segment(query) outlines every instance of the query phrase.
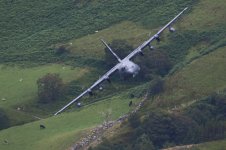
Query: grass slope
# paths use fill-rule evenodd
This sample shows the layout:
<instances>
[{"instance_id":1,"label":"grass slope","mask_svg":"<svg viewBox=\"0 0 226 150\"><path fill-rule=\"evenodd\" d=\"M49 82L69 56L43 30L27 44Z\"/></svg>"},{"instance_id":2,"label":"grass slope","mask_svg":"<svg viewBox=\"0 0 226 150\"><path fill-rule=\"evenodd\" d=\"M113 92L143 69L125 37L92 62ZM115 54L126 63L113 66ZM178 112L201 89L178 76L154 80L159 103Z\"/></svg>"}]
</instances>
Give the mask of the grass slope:
<instances>
[{"instance_id":1,"label":"grass slope","mask_svg":"<svg viewBox=\"0 0 226 150\"><path fill-rule=\"evenodd\" d=\"M220 91L226 88L226 75L225 77L226 72L225 68L226 62L226 47L225 47L217 49L213 52L198 59L189 64L181 70L175 73L174 75L170 76L166 80L165 92L163 94L160 98L161 103L165 105L176 105L199 99L210 94L214 92Z\"/></svg>"},{"instance_id":2,"label":"grass slope","mask_svg":"<svg viewBox=\"0 0 226 150\"><path fill-rule=\"evenodd\" d=\"M210 142L204 143L202 143L197 146L195 146L194 150L224 150L226 146L226 140L221 140L217 141Z\"/></svg>"},{"instance_id":3,"label":"grass slope","mask_svg":"<svg viewBox=\"0 0 226 150\"><path fill-rule=\"evenodd\" d=\"M188 61L199 56L203 51L207 51L210 49L214 49L214 50L219 46L224 45L220 43L225 43L225 38L224 33L225 35L225 29L222 28L226 25L226 20L225 16L226 12L225 6L226 7L224 0L210 1L212 0L201 0L199 4L194 6L193 11L189 15L185 16L183 22L179 22L179 27L191 30L193 30L201 32L213 32L208 35L205 35L204 40L200 41L190 49L187 56L186 57L186 61ZM217 36L214 38L212 35L217 33ZM221 36L221 33L223 33L223 36ZM206 17L207 15L208 13L208 17ZM215 47L212 45L216 45Z\"/></svg>"},{"instance_id":4,"label":"grass slope","mask_svg":"<svg viewBox=\"0 0 226 150\"><path fill-rule=\"evenodd\" d=\"M30 110L30 108L27 108L26 104L29 103L36 103L37 95L37 87L36 83L37 79L48 73L59 73L61 77L62 77L64 82L68 82L72 80L75 80L79 78L89 71L90 70L79 68L73 68L69 66L59 65L49 65L30 68L25 68L5 66L2 65L0 69L1 72L0 77L1 86L0 89L0 107L4 109L6 112L11 121L11 125L15 125L16 124L30 121L35 119L28 113L24 113ZM16 111L17 107L19 107L23 109L22 111ZM39 110L33 113L35 114L41 111Z\"/></svg>"},{"instance_id":5,"label":"grass slope","mask_svg":"<svg viewBox=\"0 0 226 150\"><path fill-rule=\"evenodd\" d=\"M183 68L172 74L166 80L166 90L161 97L160 103L164 103L167 105L175 105L187 102L196 100L208 95L215 91L219 91L226 88L225 84L226 78L225 74L226 56L226 48L224 43L225 37L221 37L225 31L218 28L224 27L226 23L224 18L226 11L224 8L225 4L223 0L214 1L208 0L204 0L194 6L193 11L189 15L185 16L184 20L177 25L181 28L186 28L192 31L198 31L197 34L198 36L198 32L210 32L204 36L203 40L199 41L189 49L186 56L184 60ZM211 36L216 33L219 32L216 36ZM205 40L209 38L211 40ZM205 15L208 14L208 17Z\"/></svg>"},{"instance_id":6,"label":"grass slope","mask_svg":"<svg viewBox=\"0 0 226 150\"><path fill-rule=\"evenodd\" d=\"M0 32L1 37L0 50L0 63L19 62L31 62L42 63L59 61L58 57L54 55L54 48L55 44L61 43L93 33L97 30L101 30L119 22L126 20L131 20L152 28L154 28L165 21L169 16L173 16L180 10L186 6L189 6L196 1L192 0L185 1L181 0L175 1L168 0L159 2L154 0L148 1L142 0L138 1L134 0L127 1L121 0L107 1L97 0L93 1L83 0L76 1L70 0L60 1L62 0L42 0L34 2L27 0L14 1L2 0L0 3L0 11L2 12L0 15L0 28L2 29Z\"/></svg>"},{"instance_id":7,"label":"grass slope","mask_svg":"<svg viewBox=\"0 0 226 150\"><path fill-rule=\"evenodd\" d=\"M159 106L167 107L184 106L189 106L184 104L189 104L196 100L201 99L213 93L226 89L226 78L225 74L226 58L225 34L225 30L224 28L226 23L225 18L226 11L225 8L225 4L223 0L214 1L208 0L204 0L199 3L194 8L183 20L178 26L180 28L185 28L187 33L185 34L176 33L176 37L183 39L188 32L191 36L187 39L187 42L180 44L180 40L174 39L178 47L175 48L183 50L181 47L186 44L192 45L188 50L183 61L183 67L181 67L171 74L165 78L166 80L165 91L160 95L154 97L154 103L149 102L149 107L141 112L140 113L146 114L149 109L161 108ZM225 149L225 140L217 142L209 143L200 145L199 149ZM119 136L116 135L115 139L120 139L120 132L118 132ZM123 128L123 131L131 130L127 127ZM201 39L195 37L200 36L201 35ZM126 141L128 143L132 141Z\"/></svg>"},{"instance_id":8,"label":"grass slope","mask_svg":"<svg viewBox=\"0 0 226 150\"><path fill-rule=\"evenodd\" d=\"M73 142L79 139L79 138L83 132L103 122L104 118L101 112L106 112L109 108L112 112L112 119L116 119L121 115L127 113L131 108L127 106L130 100L127 94L123 93L125 94L119 96L115 96L105 101L98 102L84 108L78 110L72 113L64 113L58 116L45 119L27 124L20 126L14 127L4 130L0 132L0 149L9 150L23 149L24 150L31 150L29 149L36 150L44 149L53 150L60 150L68 148L71 144ZM44 130L39 130L39 124L44 124L47 128ZM4 144L3 142L6 138L9 142L9 144ZM136 103L139 99L132 99Z\"/></svg>"},{"instance_id":9,"label":"grass slope","mask_svg":"<svg viewBox=\"0 0 226 150\"><path fill-rule=\"evenodd\" d=\"M104 39L108 43L112 42L112 40L117 39L124 39L134 46L138 46L145 38L147 39L150 32L150 30L146 29L142 26L133 22L129 21L124 21L120 23L119 23L108 28L103 30L98 31L97 33L88 35L81 38L70 41L71 45L69 48L74 54L87 57L93 57L103 59L104 57L104 49L105 47L100 40L100 39Z\"/></svg>"},{"instance_id":10,"label":"grass slope","mask_svg":"<svg viewBox=\"0 0 226 150\"><path fill-rule=\"evenodd\" d=\"M1 68L0 81L3 86L0 87L0 94L1 96L0 107L4 108L11 119L13 125L20 121L20 119L26 122L30 120L35 119L25 113L16 111L16 107L26 108L24 111L31 114L42 115L46 114L45 111L49 112L53 112L60 108L63 105L67 103L65 98L65 102L60 103L55 106L36 106L31 103L36 103L37 88L36 83L37 79L47 73L59 73L64 80L64 82L68 82L73 80L82 87L87 87L93 83L97 79L99 75L104 73L107 70L100 69L98 70L94 68L90 67L85 68L81 67L71 68L70 66L58 65L46 65L35 67L26 68L24 67L18 67L6 66L2 65ZM127 39L131 43L138 45L142 40L148 38L149 30L145 29L141 26L132 22L126 21L119 24L113 26L107 29L102 30L97 33L80 38L69 42L73 43L70 48L73 53L88 58L95 58L103 59L104 53L103 44L99 41L100 37L105 37L108 42L115 39L119 36L123 39ZM125 86L123 82L123 84L113 83L111 87L107 85L107 90L115 90L115 91L124 89L135 84L131 83L131 85L127 82ZM16 113L20 114L20 117L14 117ZM74 97L75 96L68 98L68 101ZM29 104L34 106L30 108Z\"/></svg>"},{"instance_id":11,"label":"grass slope","mask_svg":"<svg viewBox=\"0 0 226 150\"><path fill-rule=\"evenodd\" d=\"M1 70L0 79L1 85L0 89L1 101L0 100L1 107L5 108L24 103L32 99L35 99L37 91L37 87L36 83L37 79L48 73L59 73L62 78L63 78L64 82L68 82L72 80L74 80L82 76L86 73L87 73L87 69L77 68L71 68L70 66L54 65L46 65L48 66L43 66L31 68L8 67L1 66Z\"/></svg>"},{"instance_id":12,"label":"grass slope","mask_svg":"<svg viewBox=\"0 0 226 150\"><path fill-rule=\"evenodd\" d=\"M226 12L225 8L226 6L225 1L223 0L212 1L210 0L202 0L197 4L199 5L195 5L193 9L193 12L184 18L184 22L180 22L182 23L180 25L185 28L187 28L199 30L209 30L214 29L218 26L221 26L222 24L226 24L225 20L226 18L225 14ZM207 16L208 14L208 18Z\"/></svg>"}]
</instances>

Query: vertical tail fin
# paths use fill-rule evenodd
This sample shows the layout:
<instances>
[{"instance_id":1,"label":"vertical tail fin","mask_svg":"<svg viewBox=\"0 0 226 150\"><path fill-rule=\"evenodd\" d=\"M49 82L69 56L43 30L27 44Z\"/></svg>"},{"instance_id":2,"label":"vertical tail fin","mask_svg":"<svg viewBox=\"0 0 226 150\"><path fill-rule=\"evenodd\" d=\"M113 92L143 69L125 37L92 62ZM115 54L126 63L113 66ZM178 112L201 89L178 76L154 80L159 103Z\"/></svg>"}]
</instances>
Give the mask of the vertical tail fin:
<instances>
[{"instance_id":1,"label":"vertical tail fin","mask_svg":"<svg viewBox=\"0 0 226 150\"><path fill-rule=\"evenodd\" d=\"M113 51L103 39L100 40L103 42L103 43L109 50L117 59L120 63L121 61L121 60Z\"/></svg>"}]
</instances>

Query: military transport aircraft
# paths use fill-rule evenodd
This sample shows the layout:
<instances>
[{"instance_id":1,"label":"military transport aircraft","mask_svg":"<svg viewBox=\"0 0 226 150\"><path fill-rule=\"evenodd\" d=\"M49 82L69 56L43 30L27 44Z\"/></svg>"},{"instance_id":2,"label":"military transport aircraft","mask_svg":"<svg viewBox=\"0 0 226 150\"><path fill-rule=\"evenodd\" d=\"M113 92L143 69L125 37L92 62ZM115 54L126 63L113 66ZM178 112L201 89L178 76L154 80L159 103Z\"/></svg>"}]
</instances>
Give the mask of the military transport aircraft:
<instances>
[{"instance_id":1,"label":"military transport aircraft","mask_svg":"<svg viewBox=\"0 0 226 150\"><path fill-rule=\"evenodd\" d=\"M119 71L120 73L129 74L133 76L134 77L137 75L140 69L140 68L138 65L131 61L131 57L132 58L138 54L143 55L143 54L142 50L147 47L151 48L149 49L151 50L155 47L151 46L151 42L155 40L159 42L160 42L160 35L164 30L168 28L170 32L174 32L175 30L172 26L172 25L181 15L188 8L186 8L182 11L176 16L168 23L162 28L153 36L146 41L144 42L138 47L134 50L127 56L123 59L119 58L114 52L102 38L101 40L102 42L115 57L118 61L118 64L117 64L101 77L92 85L86 90L77 97L54 114L55 115L59 114L69 106L80 99L82 97L86 94L89 93L87 94L93 95L92 91L95 87L99 85L106 80L106 81L111 82L110 79L110 74L111 76L114 72Z\"/></svg>"}]
</instances>

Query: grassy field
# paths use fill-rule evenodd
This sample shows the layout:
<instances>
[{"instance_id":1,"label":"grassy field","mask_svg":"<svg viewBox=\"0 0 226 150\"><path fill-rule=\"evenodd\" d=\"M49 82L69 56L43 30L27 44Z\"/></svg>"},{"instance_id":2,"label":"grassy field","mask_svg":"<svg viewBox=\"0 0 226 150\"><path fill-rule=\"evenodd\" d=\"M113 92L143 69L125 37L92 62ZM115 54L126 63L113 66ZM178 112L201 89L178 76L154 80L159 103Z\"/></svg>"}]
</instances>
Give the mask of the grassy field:
<instances>
[{"instance_id":1,"label":"grassy field","mask_svg":"<svg viewBox=\"0 0 226 150\"><path fill-rule=\"evenodd\" d=\"M99 75L100 75L107 71L101 68L97 69L89 67L77 67L73 68L69 66L61 65L44 65L36 67L18 67L6 66L2 65L1 68L0 80L2 85L4 85L0 87L1 102L0 100L0 107L4 108L7 112L12 121L12 125L19 121L17 118L13 117L17 113L16 108L17 107L25 108L24 112L30 112L31 114L44 115L45 111L49 110L48 113L56 111L56 109L61 107L66 102L57 104L58 106L39 106L37 107L31 103L36 103L37 92L37 88L36 83L37 79L47 73L59 73L66 83L67 82L74 80L83 87L87 87L91 84L97 79ZM103 60L104 54L104 47L99 39L104 38L108 43L117 38L125 39L135 46L136 46L149 37L150 30L145 29L140 25L129 21L125 21L106 29L100 31L96 33L77 39L67 42L72 44L69 48L73 54L83 57L93 59L98 59ZM129 88L127 81L126 85L122 84L113 83L111 87L107 86L110 88L107 90L116 90ZM29 120L33 118L23 112L19 112L21 120ZM73 99L75 95L72 97L68 98L68 100ZM29 104L35 106L30 108ZM74 61L76 64L81 62ZM117 78L117 73L114 77Z\"/></svg>"},{"instance_id":2,"label":"grassy field","mask_svg":"<svg viewBox=\"0 0 226 150\"><path fill-rule=\"evenodd\" d=\"M180 26L184 28L194 29L199 30L206 30L215 29L216 27L226 23L225 21L226 17L225 15L226 11L225 9L226 5L224 0L218 0L214 1L208 0L201 0L197 6L196 4L193 8L193 12L185 17L183 22L180 23ZM206 17L207 15L208 13L208 17Z\"/></svg>"},{"instance_id":3,"label":"grassy field","mask_svg":"<svg viewBox=\"0 0 226 150\"><path fill-rule=\"evenodd\" d=\"M221 141L216 141L204 143L200 144L193 149L195 150L224 150L226 146L226 140L219 140Z\"/></svg>"},{"instance_id":4,"label":"grassy field","mask_svg":"<svg viewBox=\"0 0 226 150\"><path fill-rule=\"evenodd\" d=\"M118 0L101 2L101 0L91 1L83 0L85 1L77 1L67 0L63 1L57 0L43 0L36 2L32 2L27 0L17 1L12 1L2 0L0 3L0 9L2 13L0 15L0 28L2 29L0 32L1 37L0 50L0 63L18 62L17 63L25 62L29 64L29 62L42 63L55 62L60 61L58 57L54 55L54 49L55 45L90 34L96 33L94 31L105 29L113 25L127 20L136 22L149 28L155 28L161 24L165 23L166 18L171 17L183 8L196 2L192 0L185 1L179 0L176 2L168 0L162 2L158 2L154 0L150 1L141 0L140 2L134 0L130 1Z\"/></svg>"},{"instance_id":5,"label":"grassy field","mask_svg":"<svg viewBox=\"0 0 226 150\"><path fill-rule=\"evenodd\" d=\"M69 48L74 54L83 56L87 57L104 58L104 49L105 47L100 40L100 39L104 39L107 43L111 43L113 39L124 39L126 40L135 47L139 45L145 38L147 39L150 32L151 31L144 28L144 27L138 24L129 21L125 21L118 24L112 26L106 29L98 31L97 33L88 35L81 38L70 41L68 44L71 43L71 46Z\"/></svg>"},{"instance_id":6,"label":"grassy field","mask_svg":"<svg viewBox=\"0 0 226 150\"><path fill-rule=\"evenodd\" d=\"M211 1L211 0L205 0L199 2L199 4L194 6L192 11L193 12L188 15L184 17L182 22L179 22L178 26L185 29L194 30L201 32L213 32L210 34L205 36L204 40L199 41L199 42L190 49L188 54L186 57L186 61L188 61L193 58L200 56L200 53L207 50L212 46L218 42L223 41L221 40L225 41L225 37L223 35L221 38L221 33L225 34L225 29L219 29L226 25L226 16L225 18L226 11L225 7L226 7L224 0ZM218 34L215 38L211 36L214 34L220 30ZM208 14L208 17L206 17L206 14ZM212 42L209 41L213 40L212 41Z\"/></svg>"},{"instance_id":7,"label":"grassy field","mask_svg":"<svg viewBox=\"0 0 226 150\"><path fill-rule=\"evenodd\" d=\"M1 85L0 89L0 93L1 97L0 106L5 108L10 107L28 102L30 100L34 100L37 95L37 87L36 83L37 79L48 73L58 73L63 78L64 82L69 82L69 81L77 79L89 71L87 69L77 68L73 68L69 66L57 65L45 65L47 66L43 66L31 68L21 68L17 67L1 66L0 71L1 71L0 78Z\"/></svg>"},{"instance_id":8,"label":"grassy field","mask_svg":"<svg viewBox=\"0 0 226 150\"><path fill-rule=\"evenodd\" d=\"M69 66L61 65L50 65L28 68L13 67L1 65L0 70L1 71L0 78L1 87L0 88L0 107L4 109L10 119L12 125L18 124L29 121L34 120L34 117L30 116L32 115L26 112L30 110L30 108L27 108L26 104L31 103L36 103L37 95L37 87L36 83L37 79L48 73L56 73L60 74L60 77L62 77L64 82L66 83L72 80L75 80L79 78L85 74L89 71L86 67L86 69L78 68L73 68ZM17 111L17 107L19 107L24 110L22 111ZM37 113L39 112L41 111L37 111Z\"/></svg>"},{"instance_id":9,"label":"grassy field","mask_svg":"<svg viewBox=\"0 0 226 150\"><path fill-rule=\"evenodd\" d=\"M9 150L14 150L18 149L29 150L32 148L32 150L48 149L49 150L61 150L67 148L80 137L83 132L103 122L105 118L104 118L102 113L110 109L112 113L111 118L114 119L118 118L121 115L127 113L131 108L127 105L131 99L129 99L126 93L120 96L115 96L105 101L95 103L91 105L81 109L79 109L72 113L64 113L58 116L45 119L31 123L20 126L7 129L0 132L0 149ZM43 124L47 127L44 131L39 129L39 124ZM6 138L9 142L9 144L4 144L3 142ZM138 102L138 99L133 99L134 103Z\"/></svg>"},{"instance_id":10,"label":"grassy field","mask_svg":"<svg viewBox=\"0 0 226 150\"><path fill-rule=\"evenodd\" d=\"M177 105L191 101L197 100L214 92L220 91L226 88L226 78L225 74L226 74L225 70L226 60L226 47L223 47L209 54L204 56L201 58L196 60L189 64L181 70L170 76L166 79L166 83L165 90L164 94L159 98L160 100L159 102L163 104L170 105Z\"/></svg>"},{"instance_id":11,"label":"grassy field","mask_svg":"<svg viewBox=\"0 0 226 150\"><path fill-rule=\"evenodd\" d=\"M186 56L184 60L183 66L175 73L169 76L166 80L166 90L160 99L162 103L173 105L181 104L182 103L196 100L208 95L215 91L219 91L224 89L226 81L225 75L226 55L226 48L224 44L219 44L225 40L225 38L220 36L224 34L223 28L226 23L225 19L224 19L226 12L224 8L225 4L223 0L214 1L206 0L207 1L202 1L193 7L192 12L188 15L184 17L183 21L179 22L178 25L179 28L184 28L188 29L192 31L196 31L198 37L200 32L204 33L202 38L190 48L189 48ZM187 39L188 44L191 40ZM214 36L213 35L218 32L220 32ZM209 13L208 17L205 16Z\"/></svg>"}]
</instances>

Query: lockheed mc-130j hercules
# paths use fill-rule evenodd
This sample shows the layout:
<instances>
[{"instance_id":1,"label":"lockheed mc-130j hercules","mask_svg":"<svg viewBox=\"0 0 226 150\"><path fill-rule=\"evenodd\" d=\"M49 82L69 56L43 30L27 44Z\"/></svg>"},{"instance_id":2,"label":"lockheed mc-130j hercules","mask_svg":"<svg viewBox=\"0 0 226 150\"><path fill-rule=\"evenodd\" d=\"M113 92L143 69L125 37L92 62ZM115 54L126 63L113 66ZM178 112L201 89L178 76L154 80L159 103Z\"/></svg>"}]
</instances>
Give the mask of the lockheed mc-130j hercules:
<instances>
[{"instance_id":1,"label":"lockheed mc-130j hercules","mask_svg":"<svg viewBox=\"0 0 226 150\"><path fill-rule=\"evenodd\" d=\"M140 68L138 65L131 61L132 58L138 54L143 55L143 52L142 52L144 48L149 47L152 51L153 47L151 44L151 42L155 40L159 42L160 40L160 35L164 30L168 28L170 32L174 32L175 30L172 26L172 25L184 12L184 11L188 9L186 8L182 11L169 22L154 35L146 41L144 42L138 47L134 50L128 55L124 58L122 59L119 57L117 55L108 45L102 38L101 40L102 42L115 57L118 61L118 63L101 77L92 85L86 90L74 99L69 103L62 108L53 115L56 115L60 113L72 104L77 101L82 97L87 94L88 94L92 95L92 91L95 87L100 85L102 82L106 81L110 82L110 77L114 72L118 71L123 74L129 74L133 76L134 77L137 75L140 70Z\"/></svg>"}]
</instances>

